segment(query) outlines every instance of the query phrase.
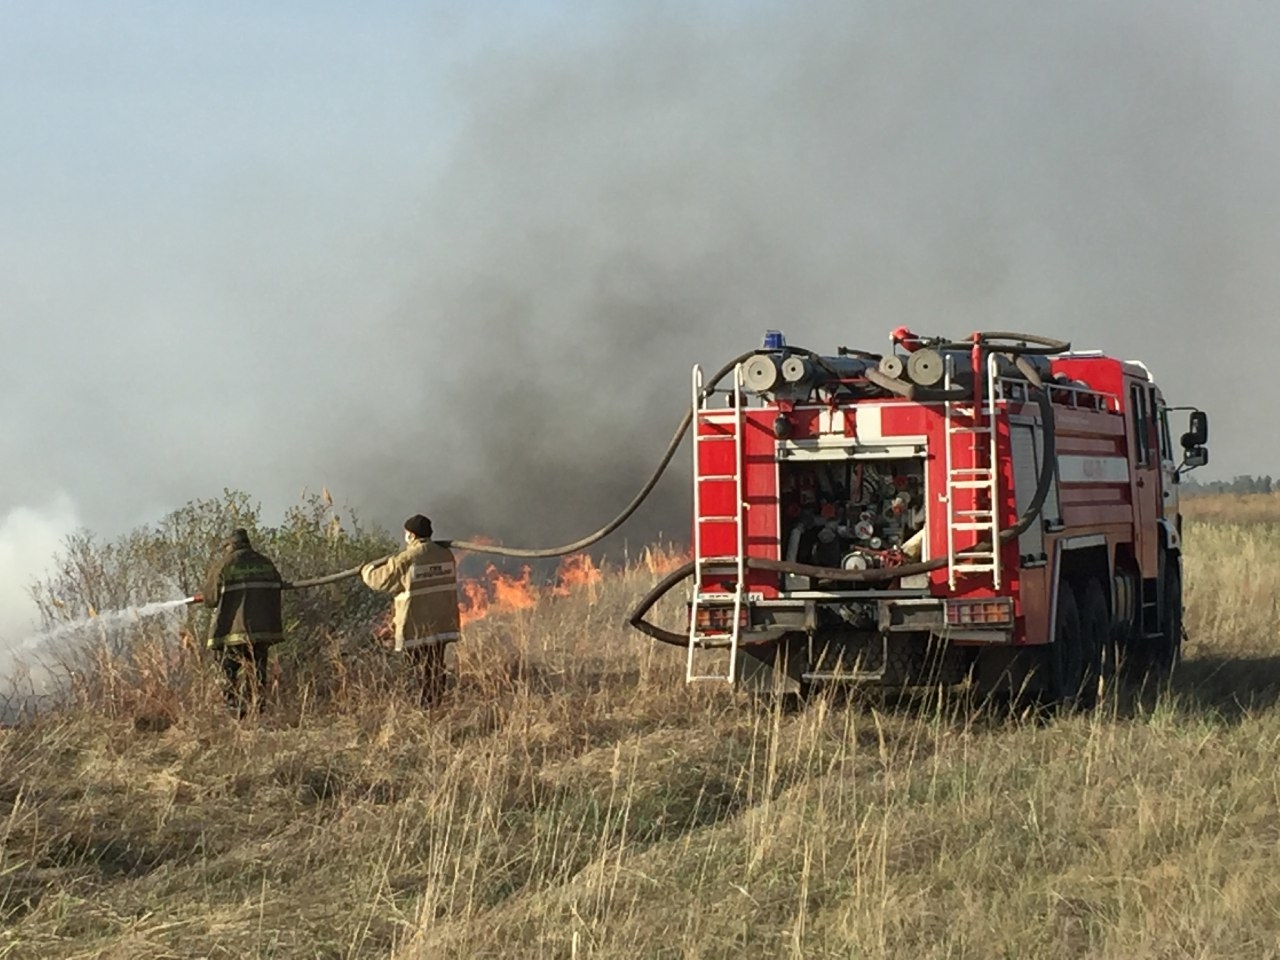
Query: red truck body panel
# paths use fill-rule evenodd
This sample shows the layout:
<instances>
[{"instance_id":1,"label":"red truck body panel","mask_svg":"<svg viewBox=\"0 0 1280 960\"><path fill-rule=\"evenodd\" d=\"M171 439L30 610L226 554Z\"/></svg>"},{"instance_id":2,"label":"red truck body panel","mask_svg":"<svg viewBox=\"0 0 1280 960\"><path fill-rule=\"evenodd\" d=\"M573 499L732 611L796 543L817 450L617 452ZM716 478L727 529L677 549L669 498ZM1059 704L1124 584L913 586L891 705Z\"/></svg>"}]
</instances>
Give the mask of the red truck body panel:
<instances>
[{"instance_id":1,"label":"red truck body panel","mask_svg":"<svg viewBox=\"0 0 1280 960\"><path fill-rule=\"evenodd\" d=\"M880 448L903 452L900 461L920 461L926 514L922 561L948 555L949 529L953 555L981 544L984 531L960 528L955 517L993 513L1001 531L1014 527L1036 484L1044 427L1041 407L1024 387L1009 383L995 403L995 420L989 421L985 403L918 402L905 399L862 399L823 403L764 402L737 410L733 406L699 411L694 427L699 439L694 467L698 509L694 531L703 558L736 558L739 528L732 520L741 494L745 556L776 561L783 559L790 517L784 515L783 471L794 470L804 483L803 466L792 468L782 456L786 444L837 450L846 442L850 463L890 463L893 458L872 459ZM1063 549L1087 543L1105 551L1111 565L1119 553L1133 558L1142 579L1155 577L1165 460L1157 422L1163 403L1144 367L1100 355L1066 355L1050 361L1055 485L1034 530L1000 545L998 576L967 572L954 583L947 567L928 572L923 594L940 600L1007 598L1013 604L1014 622L1005 639L1009 644L1042 644L1050 641L1057 570ZM745 587L754 601L772 601L789 596L784 579L777 572L748 569ZM985 502L989 491L957 483L956 477L990 467L996 473L996 502ZM704 595L729 594L736 588L735 573L709 571L700 584ZM1133 404L1150 404L1144 420L1135 420ZM735 431L742 424L740 469Z\"/></svg>"}]
</instances>

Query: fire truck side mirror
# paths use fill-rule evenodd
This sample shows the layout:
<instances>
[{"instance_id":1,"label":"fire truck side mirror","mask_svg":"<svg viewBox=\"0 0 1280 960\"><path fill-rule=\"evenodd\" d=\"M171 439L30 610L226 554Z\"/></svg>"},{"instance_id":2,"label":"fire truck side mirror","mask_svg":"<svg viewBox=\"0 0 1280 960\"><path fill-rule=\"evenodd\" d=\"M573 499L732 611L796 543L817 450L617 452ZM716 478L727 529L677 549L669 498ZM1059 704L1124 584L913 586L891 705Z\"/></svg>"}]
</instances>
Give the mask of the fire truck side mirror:
<instances>
[{"instance_id":1,"label":"fire truck side mirror","mask_svg":"<svg viewBox=\"0 0 1280 960\"><path fill-rule=\"evenodd\" d=\"M1196 468L1204 466L1209 462L1209 454L1207 448L1202 446L1198 446L1192 448L1187 451L1179 472L1183 473Z\"/></svg>"},{"instance_id":2,"label":"fire truck side mirror","mask_svg":"<svg viewBox=\"0 0 1280 960\"><path fill-rule=\"evenodd\" d=\"M1195 410L1189 416L1189 430L1181 438L1181 444L1189 457L1198 448L1203 447L1208 441L1208 418L1206 412Z\"/></svg>"}]
</instances>

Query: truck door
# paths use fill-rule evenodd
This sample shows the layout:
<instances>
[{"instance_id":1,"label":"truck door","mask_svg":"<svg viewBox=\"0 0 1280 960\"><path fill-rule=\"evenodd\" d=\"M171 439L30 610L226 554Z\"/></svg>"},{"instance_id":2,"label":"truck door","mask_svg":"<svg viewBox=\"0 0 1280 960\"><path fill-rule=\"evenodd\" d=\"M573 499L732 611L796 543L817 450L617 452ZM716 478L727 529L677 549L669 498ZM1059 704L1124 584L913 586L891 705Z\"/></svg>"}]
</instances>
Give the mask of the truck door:
<instances>
[{"instance_id":1,"label":"truck door","mask_svg":"<svg viewBox=\"0 0 1280 960\"><path fill-rule=\"evenodd\" d=\"M1156 411L1161 467L1161 516L1176 522L1180 516L1178 464L1175 455L1170 432L1168 409L1153 389L1152 396L1152 409Z\"/></svg>"},{"instance_id":2,"label":"truck door","mask_svg":"<svg viewBox=\"0 0 1280 960\"><path fill-rule=\"evenodd\" d=\"M1158 574L1158 534L1156 522L1161 510L1160 498L1161 494L1160 461L1155 424L1155 413L1147 384L1131 383L1129 399L1130 412L1131 460L1134 466L1131 482L1134 507L1135 547L1143 578L1155 578Z\"/></svg>"}]
</instances>

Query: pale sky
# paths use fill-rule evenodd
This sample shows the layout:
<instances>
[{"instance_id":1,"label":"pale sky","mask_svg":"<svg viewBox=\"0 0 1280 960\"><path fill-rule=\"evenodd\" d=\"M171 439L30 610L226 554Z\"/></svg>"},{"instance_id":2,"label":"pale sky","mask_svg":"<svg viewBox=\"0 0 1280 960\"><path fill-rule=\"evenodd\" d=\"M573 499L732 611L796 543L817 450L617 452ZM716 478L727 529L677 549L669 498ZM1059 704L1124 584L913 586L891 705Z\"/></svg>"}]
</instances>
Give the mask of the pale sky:
<instances>
[{"instance_id":1,"label":"pale sky","mask_svg":"<svg viewBox=\"0 0 1280 960\"><path fill-rule=\"evenodd\" d=\"M813 349L880 348L895 325L960 336L978 328L1030 330L1147 361L1172 401L1204 405L1213 420L1211 476L1279 472L1273 338L1280 312L1280 59L1274 55L1280 7L1167 0L1128 3L696 2L576 4L0 2L0 404L0 530L32 547L0 546L0 580L26 583L47 562L39 518L56 534L77 523L110 535L230 486L247 490L274 512L322 484L373 520L390 526L422 509L445 536L484 533L532 545L589 531L640 484L681 412L691 363L718 365L776 326ZM633 531L683 530L685 481L679 476Z\"/></svg>"}]
</instances>

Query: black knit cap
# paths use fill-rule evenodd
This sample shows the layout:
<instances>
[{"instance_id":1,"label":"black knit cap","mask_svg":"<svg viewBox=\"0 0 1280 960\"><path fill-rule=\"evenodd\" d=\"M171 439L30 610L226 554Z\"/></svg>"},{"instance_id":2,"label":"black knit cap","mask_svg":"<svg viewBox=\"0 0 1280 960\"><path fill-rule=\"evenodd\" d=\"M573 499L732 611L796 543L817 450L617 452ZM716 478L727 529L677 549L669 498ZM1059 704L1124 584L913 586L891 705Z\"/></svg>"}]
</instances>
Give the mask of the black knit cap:
<instances>
[{"instance_id":1,"label":"black knit cap","mask_svg":"<svg viewBox=\"0 0 1280 960\"><path fill-rule=\"evenodd\" d=\"M238 528L233 530L227 541L227 545L232 548L244 548L250 545L248 533L244 528Z\"/></svg>"},{"instance_id":2,"label":"black knit cap","mask_svg":"<svg viewBox=\"0 0 1280 960\"><path fill-rule=\"evenodd\" d=\"M404 524L404 529L418 538L422 540L430 539L433 529L432 523L430 519L418 513L406 520Z\"/></svg>"}]
</instances>

